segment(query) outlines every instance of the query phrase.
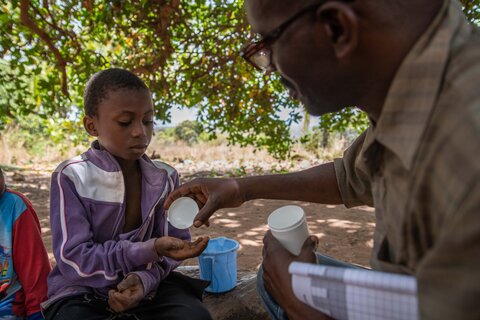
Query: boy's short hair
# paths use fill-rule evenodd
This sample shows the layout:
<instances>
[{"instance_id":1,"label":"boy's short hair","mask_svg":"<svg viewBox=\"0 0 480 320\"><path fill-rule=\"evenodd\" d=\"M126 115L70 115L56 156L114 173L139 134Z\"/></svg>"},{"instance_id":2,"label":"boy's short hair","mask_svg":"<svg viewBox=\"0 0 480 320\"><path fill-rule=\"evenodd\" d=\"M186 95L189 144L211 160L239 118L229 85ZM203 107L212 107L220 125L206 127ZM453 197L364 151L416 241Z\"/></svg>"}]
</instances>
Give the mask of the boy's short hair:
<instances>
[{"instance_id":1,"label":"boy's short hair","mask_svg":"<svg viewBox=\"0 0 480 320\"><path fill-rule=\"evenodd\" d=\"M92 117L97 115L98 110L98 106L107 95L109 91L113 91L121 89L148 90L148 88L144 82L137 76L133 73L127 70L119 68L110 68L96 73L92 76L91 76L86 85L84 92L84 108L85 114Z\"/></svg>"}]
</instances>

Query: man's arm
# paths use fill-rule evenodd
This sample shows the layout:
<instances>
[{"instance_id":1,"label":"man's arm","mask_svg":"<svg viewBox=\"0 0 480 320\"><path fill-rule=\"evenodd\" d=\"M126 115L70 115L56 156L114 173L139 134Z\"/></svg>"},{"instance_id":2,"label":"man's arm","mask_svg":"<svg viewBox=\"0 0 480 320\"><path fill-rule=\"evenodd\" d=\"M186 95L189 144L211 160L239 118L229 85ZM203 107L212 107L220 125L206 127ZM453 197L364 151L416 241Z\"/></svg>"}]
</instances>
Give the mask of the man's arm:
<instances>
[{"instance_id":1,"label":"man's arm","mask_svg":"<svg viewBox=\"0 0 480 320\"><path fill-rule=\"evenodd\" d=\"M240 189L244 195L246 201L260 198L265 199L277 199L303 201L327 204L342 204L342 199L338 187L333 162L329 162L306 170L293 173L250 177L236 179Z\"/></svg>"},{"instance_id":2,"label":"man's arm","mask_svg":"<svg viewBox=\"0 0 480 320\"><path fill-rule=\"evenodd\" d=\"M236 207L247 201L255 199L278 199L310 202L328 204L344 204L348 207L360 205L373 205L373 199L371 191L371 185L368 174L368 170L363 163L364 146L367 140L371 138L371 128L357 138L354 142L345 152L343 158L327 163L316 166L306 170L293 173L250 177L233 179L196 179L179 187L169 195L163 206L168 209L172 202L181 196L188 196L196 200L201 209L195 219L194 225L198 227L204 224L208 225L210 216L218 209Z\"/></svg>"},{"instance_id":3,"label":"man's arm","mask_svg":"<svg viewBox=\"0 0 480 320\"><path fill-rule=\"evenodd\" d=\"M195 227L204 224L208 224L208 219L217 209L240 206L245 201L262 198L267 199L279 199L303 201L330 204L341 204L342 200L337 183L333 161L302 171L293 173L230 179L197 179L183 185L170 194L165 203L167 209L174 200L183 196L188 196L195 199L201 208L195 219Z\"/></svg>"}]
</instances>

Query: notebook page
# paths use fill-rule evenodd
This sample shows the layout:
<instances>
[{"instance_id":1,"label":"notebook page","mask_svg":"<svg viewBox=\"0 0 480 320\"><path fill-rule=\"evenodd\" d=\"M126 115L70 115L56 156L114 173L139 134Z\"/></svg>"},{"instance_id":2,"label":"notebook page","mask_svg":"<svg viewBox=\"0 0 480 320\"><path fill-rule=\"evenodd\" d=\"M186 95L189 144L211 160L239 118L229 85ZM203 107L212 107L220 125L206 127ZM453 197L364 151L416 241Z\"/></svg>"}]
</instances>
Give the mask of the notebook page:
<instances>
[{"instance_id":1,"label":"notebook page","mask_svg":"<svg viewBox=\"0 0 480 320\"><path fill-rule=\"evenodd\" d=\"M298 299L320 311L336 319L355 320L413 320L418 319L418 308L416 279L411 276L367 270L337 267L294 262L289 267L289 271L292 275L292 283L294 293Z\"/></svg>"}]
</instances>

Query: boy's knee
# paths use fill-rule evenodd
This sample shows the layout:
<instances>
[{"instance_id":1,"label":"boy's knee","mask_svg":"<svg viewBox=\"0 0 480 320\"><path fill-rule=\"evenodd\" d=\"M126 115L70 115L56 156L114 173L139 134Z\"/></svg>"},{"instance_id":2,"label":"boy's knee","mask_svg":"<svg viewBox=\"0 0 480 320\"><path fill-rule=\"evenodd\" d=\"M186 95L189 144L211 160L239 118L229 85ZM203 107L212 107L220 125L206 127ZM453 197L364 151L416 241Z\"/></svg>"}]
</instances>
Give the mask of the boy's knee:
<instances>
[{"instance_id":1,"label":"boy's knee","mask_svg":"<svg viewBox=\"0 0 480 320\"><path fill-rule=\"evenodd\" d=\"M190 303L188 307L178 308L172 309L166 314L162 314L162 318L166 316L165 318L172 319L178 319L201 320L213 320L208 310L205 305L198 301L198 303Z\"/></svg>"},{"instance_id":2,"label":"boy's knee","mask_svg":"<svg viewBox=\"0 0 480 320\"><path fill-rule=\"evenodd\" d=\"M196 320L212 320L212 318L209 312L205 306L203 305L200 306L202 307L198 307L194 309L193 315L191 315L190 314L189 319Z\"/></svg>"}]
</instances>

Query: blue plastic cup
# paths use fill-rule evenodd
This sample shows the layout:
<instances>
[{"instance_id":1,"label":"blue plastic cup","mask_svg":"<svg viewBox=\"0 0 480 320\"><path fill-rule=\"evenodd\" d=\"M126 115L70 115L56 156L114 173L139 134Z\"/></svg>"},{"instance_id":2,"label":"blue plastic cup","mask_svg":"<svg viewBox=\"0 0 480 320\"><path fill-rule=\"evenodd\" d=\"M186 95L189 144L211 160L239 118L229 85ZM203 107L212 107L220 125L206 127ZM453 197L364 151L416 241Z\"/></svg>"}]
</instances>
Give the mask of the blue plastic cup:
<instances>
[{"instance_id":1,"label":"blue plastic cup","mask_svg":"<svg viewBox=\"0 0 480 320\"><path fill-rule=\"evenodd\" d=\"M237 251L239 247L239 243L235 240L224 237L219 237L210 240L207 247L198 258L200 270L200 279L211 281L210 285L204 290L211 293L220 293L230 291L236 286L237 280Z\"/></svg>"}]
</instances>

